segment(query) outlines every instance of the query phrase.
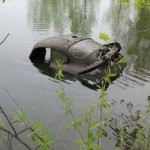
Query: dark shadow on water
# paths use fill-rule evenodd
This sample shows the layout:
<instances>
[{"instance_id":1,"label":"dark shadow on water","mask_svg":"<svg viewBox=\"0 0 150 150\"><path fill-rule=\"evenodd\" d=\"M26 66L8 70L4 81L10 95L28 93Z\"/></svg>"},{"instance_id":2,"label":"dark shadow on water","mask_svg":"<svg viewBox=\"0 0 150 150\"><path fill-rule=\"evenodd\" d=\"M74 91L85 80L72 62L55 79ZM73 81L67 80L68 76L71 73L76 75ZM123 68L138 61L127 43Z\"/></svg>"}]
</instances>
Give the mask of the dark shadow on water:
<instances>
[{"instance_id":1,"label":"dark shadow on water","mask_svg":"<svg viewBox=\"0 0 150 150\"><path fill-rule=\"evenodd\" d=\"M96 86L102 84L102 78L94 77L89 77L85 75L75 75L65 72L63 72L64 76L63 78L63 82L68 83L66 84L70 84L69 80L70 81L74 81L73 82L79 81L81 84L82 85L92 90L98 91L96 90L100 89ZM38 68L38 69L40 72L41 73L48 76L52 78L51 80L50 78L51 81L59 83L55 78L55 77L57 70L53 68L50 67L50 65L49 61L43 61L39 60L35 59L37 60L31 60L31 61L36 68ZM111 82L115 81L119 76L120 78L121 73L121 71L118 75L112 78L111 77ZM109 86L109 85L108 83L106 86L106 90Z\"/></svg>"}]
</instances>

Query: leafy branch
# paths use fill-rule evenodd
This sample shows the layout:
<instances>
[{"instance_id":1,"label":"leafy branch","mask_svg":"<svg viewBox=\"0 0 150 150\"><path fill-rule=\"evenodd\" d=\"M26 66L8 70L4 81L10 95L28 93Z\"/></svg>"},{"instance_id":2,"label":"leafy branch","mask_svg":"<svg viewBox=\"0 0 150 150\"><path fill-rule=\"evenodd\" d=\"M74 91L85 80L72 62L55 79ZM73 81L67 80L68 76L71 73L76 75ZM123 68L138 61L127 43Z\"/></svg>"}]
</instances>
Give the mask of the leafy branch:
<instances>
[{"instance_id":1,"label":"leafy branch","mask_svg":"<svg viewBox=\"0 0 150 150\"><path fill-rule=\"evenodd\" d=\"M42 149L43 150L52 149L52 147L56 141L54 142L53 140L49 139L50 135L49 130L43 128L42 122L40 121L36 122L38 123L33 123L29 122L26 115L20 110L17 115L18 116L13 117L11 120L4 110L0 104L0 110L2 114L6 120L11 130L8 129L4 127L2 118L1 120L0 118L0 131L4 131L3 132L8 134L11 138L12 139L14 138L23 145L29 150L36 150L41 147ZM32 141L37 145L36 148L31 148L28 143L24 142L26 141L22 139L21 138L19 135L27 131L30 131L30 135L29 133L28 136L31 137ZM16 123L17 122L21 122L20 126L24 125L26 127L18 132L16 128L15 129L14 123Z\"/></svg>"},{"instance_id":2,"label":"leafy branch","mask_svg":"<svg viewBox=\"0 0 150 150\"><path fill-rule=\"evenodd\" d=\"M19 134L22 133L27 130L27 128L21 131L17 132L17 131L13 125L13 124L6 113L5 112L1 105L0 106L0 110L2 114L3 114L7 121L13 131L9 131L9 130L5 128L0 124L0 130L6 132L4 133L8 133L11 137L16 139L17 140L28 149L31 150L33 149L19 137Z\"/></svg>"}]
</instances>

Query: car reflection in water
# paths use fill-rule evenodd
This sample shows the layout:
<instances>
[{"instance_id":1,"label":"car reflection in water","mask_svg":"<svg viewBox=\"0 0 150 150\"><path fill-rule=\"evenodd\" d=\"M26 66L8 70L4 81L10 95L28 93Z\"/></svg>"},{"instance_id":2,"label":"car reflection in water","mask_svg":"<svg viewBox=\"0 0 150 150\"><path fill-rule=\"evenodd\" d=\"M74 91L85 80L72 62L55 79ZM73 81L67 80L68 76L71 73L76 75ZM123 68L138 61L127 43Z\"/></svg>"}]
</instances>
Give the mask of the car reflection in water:
<instances>
[{"instance_id":1,"label":"car reflection in water","mask_svg":"<svg viewBox=\"0 0 150 150\"><path fill-rule=\"evenodd\" d=\"M88 73L80 75L76 75L63 71L64 76L62 81L66 83L71 84L66 80L75 81L73 82L78 81L84 86L92 90L98 90L99 88L98 89L97 85L101 85L103 82L103 78L105 74L105 71L106 67L104 67L104 63L102 67L101 65L100 67L102 71L101 73L97 72L96 74L96 70L92 73L96 75L94 76L89 76ZM45 60L37 59L31 59L31 61L36 68L38 68L38 69L41 73L50 77L54 79L50 79L54 82L57 82L57 80L55 80L55 76L56 76L57 69L50 67L50 58L48 58L49 56L49 50L47 50L47 54L45 56ZM111 69L114 73L114 71L118 74L114 77L111 77L111 82L112 82L118 78L119 78L122 73L122 70L124 70L119 68L123 68L127 65L125 64L119 64L119 65L112 68ZM107 84L106 86L106 90L108 88L109 84ZM55 52L55 56L60 56L60 54L57 55ZM51 57L51 59L54 59L52 56ZM61 57L56 57L59 58Z\"/></svg>"}]
</instances>

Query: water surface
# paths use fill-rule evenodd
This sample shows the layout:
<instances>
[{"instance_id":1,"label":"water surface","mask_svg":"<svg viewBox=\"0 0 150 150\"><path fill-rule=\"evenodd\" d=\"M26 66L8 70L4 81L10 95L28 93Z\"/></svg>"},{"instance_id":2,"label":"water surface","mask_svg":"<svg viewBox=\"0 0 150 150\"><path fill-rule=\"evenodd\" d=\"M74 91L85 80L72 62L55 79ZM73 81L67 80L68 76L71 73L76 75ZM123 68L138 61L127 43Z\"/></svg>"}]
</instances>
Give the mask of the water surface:
<instances>
[{"instance_id":1,"label":"water surface","mask_svg":"<svg viewBox=\"0 0 150 150\"><path fill-rule=\"evenodd\" d=\"M128 102L132 102L137 108L141 108L145 105L147 97L150 95L150 60L149 62L150 54L150 12L145 10L138 12L132 7L128 10L123 6L118 4L111 0L95 0L91 1L85 0L16 0L8 0L4 3L0 0L0 41L9 33L10 34L6 41L0 46L0 103L9 113L13 112L20 107L25 111L31 120L37 120L42 119L46 126L58 128L65 117L61 104L56 95L56 91L60 89L60 84L53 78L54 72L48 72L51 70L35 67L28 58L34 44L38 41L47 37L62 34L71 34L69 33L90 37L103 44L104 42L99 40L98 35L100 32L104 32L110 35L112 41L117 41L121 43L122 47L122 53L128 61L128 65L124 70L122 74L107 90L108 96L110 100L114 100L119 103L122 99ZM76 108L79 108L83 107L90 103L97 101L100 92L87 84L82 83L73 76L69 75L64 84L67 94L72 98L77 100ZM72 142L70 141L66 143L60 144L61 149L72 149ZM74 139L76 135L66 135L66 139ZM13 101L11 97L15 98L15 102ZM119 110L119 106L115 108ZM108 144L108 149L111 148Z\"/></svg>"}]
</instances>

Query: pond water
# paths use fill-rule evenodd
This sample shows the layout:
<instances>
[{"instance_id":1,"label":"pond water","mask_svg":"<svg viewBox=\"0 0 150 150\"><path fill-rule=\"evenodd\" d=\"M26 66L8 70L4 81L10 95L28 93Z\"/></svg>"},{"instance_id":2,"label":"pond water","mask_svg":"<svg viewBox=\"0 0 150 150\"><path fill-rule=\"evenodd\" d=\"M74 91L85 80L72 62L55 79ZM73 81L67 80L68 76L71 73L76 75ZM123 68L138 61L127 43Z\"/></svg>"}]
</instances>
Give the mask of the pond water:
<instances>
[{"instance_id":1,"label":"pond water","mask_svg":"<svg viewBox=\"0 0 150 150\"><path fill-rule=\"evenodd\" d=\"M150 42L150 11L142 11L138 12L133 8L128 9L124 6L118 4L111 0L94 0L90 1L86 0L8 0L4 2L0 0L0 40L1 42L8 32L10 34L6 41L0 46L0 103L9 114L20 108L24 110L31 120L35 121L41 119L42 119L46 126L58 128L65 119L64 112L58 99L56 93L60 88L60 84L54 79L54 72L50 72L48 68L37 67L30 61L29 56L33 46L39 40L52 36L62 34L75 34L90 37L103 44L105 43L99 40L98 35L100 32L104 32L110 35L112 41L117 41L121 43L122 47L122 53L128 61L128 65L124 70L121 76L111 84L107 90L109 100L114 100L118 103L122 100L133 103L138 109L143 107L146 103L147 98L150 94ZM77 100L76 108L80 108L97 101L100 91L95 89L87 83L82 83L73 76L69 75L64 84L67 95L72 98ZM72 149L72 140L77 136L65 133L62 137L68 139L67 143L59 144L56 149L62 149L66 150ZM116 105L116 109L120 109L119 105ZM106 148L111 149L108 143ZM14 145L17 150L19 146Z\"/></svg>"}]
</instances>

